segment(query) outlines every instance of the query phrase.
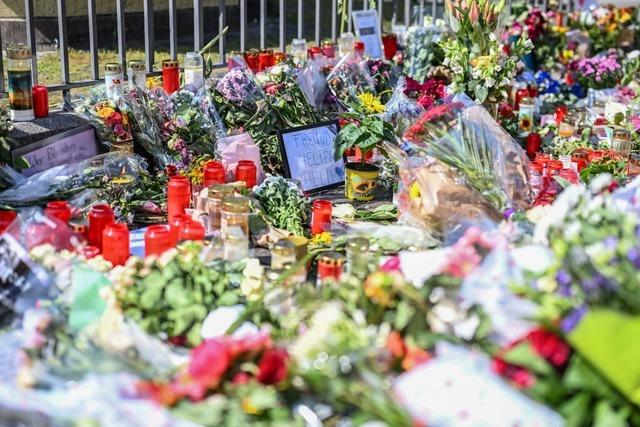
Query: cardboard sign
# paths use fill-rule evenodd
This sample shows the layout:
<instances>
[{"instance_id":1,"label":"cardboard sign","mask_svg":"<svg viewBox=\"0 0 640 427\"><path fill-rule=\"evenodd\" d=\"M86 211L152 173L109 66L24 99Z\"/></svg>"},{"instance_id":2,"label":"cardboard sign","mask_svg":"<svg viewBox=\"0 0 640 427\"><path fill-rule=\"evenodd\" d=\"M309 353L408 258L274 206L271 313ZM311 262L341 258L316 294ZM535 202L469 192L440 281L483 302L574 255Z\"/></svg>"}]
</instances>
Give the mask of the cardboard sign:
<instances>
[{"instance_id":1,"label":"cardboard sign","mask_svg":"<svg viewBox=\"0 0 640 427\"><path fill-rule=\"evenodd\" d=\"M308 193L332 188L344 184L345 174L345 168L344 159L335 160L334 156L335 148L334 142L338 131L338 121L333 121L284 130L277 133L284 162L285 177L295 179L301 182L303 190Z\"/></svg>"},{"instance_id":2,"label":"cardboard sign","mask_svg":"<svg viewBox=\"0 0 640 427\"><path fill-rule=\"evenodd\" d=\"M11 153L14 160L22 155L29 163L30 167L19 171L26 176L30 176L53 167L88 159L99 154L99 150L93 127L89 125L74 129L37 142L33 144L15 149Z\"/></svg>"},{"instance_id":3,"label":"cardboard sign","mask_svg":"<svg viewBox=\"0 0 640 427\"><path fill-rule=\"evenodd\" d=\"M32 290L39 294L47 287L52 278L46 271L31 260L25 248L9 233L5 232L0 235L0 320L9 312L16 312L16 303L19 297Z\"/></svg>"},{"instance_id":4,"label":"cardboard sign","mask_svg":"<svg viewBox=\"0 0 640 427\"><path fill-rule=\"evenodd\" d=\"M377 10L373 9L368 10L354 11L353 16L354 27L359 40L363 42L365 46L365 51L368 56L373 59L378 59L383 58L382 39Z\"/></svg>"}]
</instances>

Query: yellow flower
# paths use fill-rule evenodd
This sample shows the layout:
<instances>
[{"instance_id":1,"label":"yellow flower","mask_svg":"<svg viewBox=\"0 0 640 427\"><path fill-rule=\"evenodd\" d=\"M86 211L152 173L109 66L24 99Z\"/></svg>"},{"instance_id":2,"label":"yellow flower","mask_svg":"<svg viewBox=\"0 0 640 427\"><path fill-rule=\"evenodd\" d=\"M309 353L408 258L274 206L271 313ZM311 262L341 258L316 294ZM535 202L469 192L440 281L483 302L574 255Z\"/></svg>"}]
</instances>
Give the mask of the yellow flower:
<instances>
[{"instance_id":1,"label":"yellow flower","mask_svg":"<svg viewBox=\"0 0 640 427\"><path fill-rule=\"evenodd\" d=\"M625 23L631 20L632 18L631 14L626 11L624 11L619 18L619 22L621 23Z\"/></svg>"},{"instance_id":2,"label":"yellow flower","mask_svg":"<svg viewBox=\"0 0 640 427\"><path fill-rule=\"evenodd\" d=\"M159 77L148 77L146 80L146 85L147 89L151 89L162 86L161 85Z\"/></svg>"},{"instance_id":3,"label":"yellow flower","mask_svg":"<svg viewBox=\"0 0 640 427\"><path fill-rule=\"evenodd\" d=\"M568 27L564 26L558 26L556 25L552 27L552 31L556 33L561 35L566 33L568 31Z\"/></svg>"},{"instance_id":4,"label":"yellow flower","mask_svg":"<svg viewBox=\"0 0 640 427\"><path fill-rule=\"evenodd\" d=\"M563 50L562 53L562 57L567 60L573 58L574 54L575 53L571 50Z\"/></svg>"},{"instance_id":5,"label":"yellow flower","mask_svg":"<svg viewBox=\"0 0 640 427\"><path fill-rule=\"evenodd\" d=\"M245 413L252 415L256 415L260 414L260 412L252 403L250 399L245 397L242 401L242 408Z\"/></svg>"},{"instance_id":6,"label":"yellow flower","mask_svg":"<svg viewBox=\"0 0 640 427\"><path fill-rule=\"evenodd\" d=\"M486 55L484 56L477 57L470 59L470 63L473 68L485 68L491 65L492 60L492 56Z\"/></svg>"},{"instance_id":7,"label":"yellow flower","mask_svg":"<svg viewBox=\"0 0 640 427\"><path fill-rule=\"evenodd\" d=\"M310 242L310 244L315 245L328 245L332 242L333 238L332 234L330 232L326 231L320 233L313 236Z\"/></svg>"},{"instance_id":8,"label":"yellow flower","mask_svg":"<svg viewBox=\"0 0 640 427\"><path fill-rule=\"evenodd\" d=\"M409 195L410 199L415 199L420 198L421 193L420 192L420 187L418 183L416 182L414 182L411 186L409 190Z\"/></svg>"},{"instance_id":9,"label":"yellow flower","mask_svg":"<svg viewBox=\"0 0 640 427\"><path fill-rule=\"evenodd\" d=\"M362 106L367 113L372 114L376 114L384 112L385 108L378 97L372 94L367 92L368 93L362 93L357 96Z\"/></svg>"},{"instance_id":10,"label":"yellow flower","mask_svg":"<svg viewBox=\"0 0 640 427\"><path fill-rule=\"evenodd\" d=\"M113 108L109 107L103 107L98 110L97 114L100 118L105 119L112 115L115 111Z\"/></svg>"},{"instance_id":11,"label":"yellow flower","mask_svg":"<svg viewBox=\"0 0 640 427\"><path fill-rule=\"evenodd\" d=\"M617 26L617 24L616 23L612 23L608 26L607 31L612 32L616 30Z\"/></svg>"}]
</instances>

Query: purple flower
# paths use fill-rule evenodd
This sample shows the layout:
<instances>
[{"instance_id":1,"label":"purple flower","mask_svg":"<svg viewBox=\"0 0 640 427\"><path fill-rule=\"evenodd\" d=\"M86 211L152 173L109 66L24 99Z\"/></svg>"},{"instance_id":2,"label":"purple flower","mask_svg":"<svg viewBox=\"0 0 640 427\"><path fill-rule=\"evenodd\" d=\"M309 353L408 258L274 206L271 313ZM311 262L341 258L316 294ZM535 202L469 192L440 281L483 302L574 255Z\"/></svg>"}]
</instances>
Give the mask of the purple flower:
<instances>
[{"instance_id":1,"label":"purple flower","mask_svg":"<svg viewBox=\"0 0 640 427\"><path fill-rule=\"evenodd\" d=\"M573 310L567 317L562 320L561 325L561 329L565 334L571 332L578 324L586 313L587 313L588 309L586 305L583 305Z\"/></svg>"},{"instance_id":2,"label":"purple flower","mask_svg":"<svg viewBox=\"0 0 640 427\"><path fill-rule=\"evenodd\" d=\"M571 288L571 277L569 273L562 269L557 272L555 277L556 281L559 285L558 292L561 296L566 297L570 297L574 294Z\"/></svg>"},{"instance_id":3,"label":"purple flower","mask_svg":"<svg viewBox=\"0 0 640 427\"><path fill-rule=\"evenodd\" d=\"M604 243L605 248L609 250L615 250L618 244L618 240L617 238L613 236L608 236L610 237L605 238L603 243Z\"/></svg>"},{"instance_id":4,"label":"purple flower","mask_svg":"<svg viewBox=\"0 0 640 427\"><path fill-rule=\"evenodd\" d=\"M627 253L627 257L630 262L634 265L636 269L640 269L640 250L636 247L632 247Z\"/></svg>"}]
</instances>

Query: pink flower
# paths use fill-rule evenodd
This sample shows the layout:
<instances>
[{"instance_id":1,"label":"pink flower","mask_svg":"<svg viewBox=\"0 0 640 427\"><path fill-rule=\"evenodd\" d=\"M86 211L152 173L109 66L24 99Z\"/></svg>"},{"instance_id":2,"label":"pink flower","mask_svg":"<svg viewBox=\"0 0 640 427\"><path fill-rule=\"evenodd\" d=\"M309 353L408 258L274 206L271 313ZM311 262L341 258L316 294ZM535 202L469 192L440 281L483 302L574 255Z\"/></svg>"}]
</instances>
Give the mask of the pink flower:
<instances>
[{"instance_id":1,"label":"pink flower","mask_svg":"<svg viewBox=\"0 0 640 427\"><path fill-rule=\"evenodd\" d=\"M636 131L640 130L640 115L635 115L631 117L631 122L633 126L635 131Z\"/></svg>"},{"instance_id":2,"label":"pink flower","mask_svg":"<svg viewBox=\"0 0 640 427\"><path fill-rule=\"evenodd\" d=\"M220 340L206 340L193 350L191 354L191 360L188 368L188 372L191 378L196 382L211 388L215 388L219 383L222 377L229 367L232 360L226 345Z\"/></svg>"},{"instance_id":3,"label":"pink flower","mask_svg":"<svg viewBox=\"0 0 640 427\"><path fill-rule=\"evenodd\" d=\"M381 271L386 272L400 271L400 258L397 256L393 256L386 260L382 266L380 268Z\"/></svg>"}]
</instances>

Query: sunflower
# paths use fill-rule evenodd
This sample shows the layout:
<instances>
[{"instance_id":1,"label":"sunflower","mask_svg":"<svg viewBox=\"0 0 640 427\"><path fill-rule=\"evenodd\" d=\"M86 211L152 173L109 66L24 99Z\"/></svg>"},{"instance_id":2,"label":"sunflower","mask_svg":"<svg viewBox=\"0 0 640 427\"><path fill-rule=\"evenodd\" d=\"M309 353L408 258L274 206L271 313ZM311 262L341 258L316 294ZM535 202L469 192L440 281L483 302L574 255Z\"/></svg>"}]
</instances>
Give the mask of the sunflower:
<instances>
[{"instance_id":1,"label":"sunflower","mask_svg":"<svg viewBox=\"0 0 640 427\"><path fill-rule=\"evenodd\" d=\"M369 114L376 114L384 112L385 108L378 97L370 93L366 92L358 95L358 98L363 109Z\"/></svg>"},{"instance_id":2,"label":"sunflower","mask_svg":"<svg viewBox=\"0 0 640 427\"><path fill-rule=\"evenodd\" d=\"M103 107L99 109L97 113L98 117L105 119L111 116L115 111L116 110L110 107Z\"/></svg>"}]
</instances>

